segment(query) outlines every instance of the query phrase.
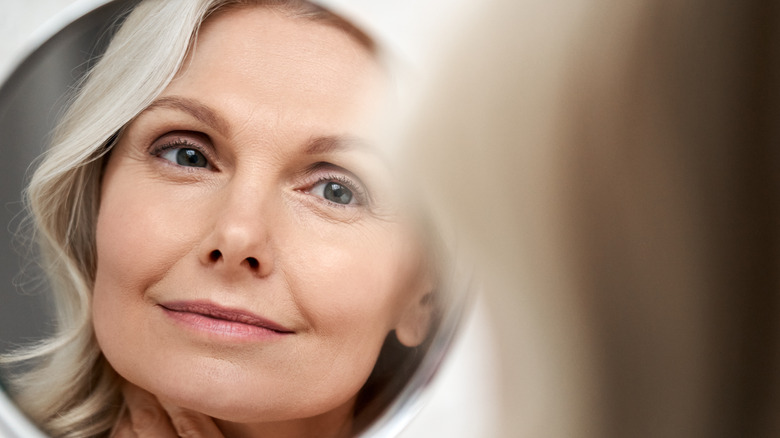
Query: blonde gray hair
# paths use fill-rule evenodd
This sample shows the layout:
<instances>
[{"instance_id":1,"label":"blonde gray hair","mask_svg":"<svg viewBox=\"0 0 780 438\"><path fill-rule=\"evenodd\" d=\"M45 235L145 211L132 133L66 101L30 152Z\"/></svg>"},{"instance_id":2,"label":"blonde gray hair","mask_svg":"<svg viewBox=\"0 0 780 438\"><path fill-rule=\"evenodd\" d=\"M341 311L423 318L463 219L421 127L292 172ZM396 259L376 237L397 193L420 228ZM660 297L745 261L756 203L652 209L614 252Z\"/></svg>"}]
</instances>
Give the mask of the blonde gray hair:
<instances>
[{"instance_id":1,"label":"blonde gray hair","mask_svg":"<svg viewBox=\"0 0 780 438\"><path fill-rule=\"evenodd\" d=\"M0 365L32 364L31 370L18 373L10 382L14 398L25 413L45 431L56 437L102 436L109 433L116 422L123 404L119 388L120 379L103 357L94 334L91 315L92 292L96 268L95 227L99 205L101 175L105 159L125 126L154 101L180 71L192 48L200 27L209 16L225 8L246 5L281 7L295 15L333 25L345 31L373 52L372 40L349 23L315 5L302 0L145 0L136 6L120 26L107 49L95 66L81 81L74 99L56 129L52 144L33 175L25 196L57 312L55 335L33 346L0 358Z\"/></svg>"}]
</instances>

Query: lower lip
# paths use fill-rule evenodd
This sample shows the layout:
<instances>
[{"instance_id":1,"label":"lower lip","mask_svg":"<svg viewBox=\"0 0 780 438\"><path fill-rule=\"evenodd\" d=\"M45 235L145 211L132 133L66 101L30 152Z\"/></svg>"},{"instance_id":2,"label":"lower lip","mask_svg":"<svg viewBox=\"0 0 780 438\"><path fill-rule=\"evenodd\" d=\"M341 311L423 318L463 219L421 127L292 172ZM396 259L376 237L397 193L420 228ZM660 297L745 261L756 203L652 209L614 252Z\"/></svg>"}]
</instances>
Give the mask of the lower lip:
<instances>
[{"instance_id":1,"label":"lower lip","mask_svg":"<svg viewBox=\"0 0 780 438\"><path fill-rule=\"evenodd\" d=\"M239 341L269 341L283 338L292 333L284 333L253 325L231 321L212 318L201 314L188 312L175 311L167 309L163 307L162 309L166 315L179 325L189 330L217 338L218 340Z\"/></svg>"}]
</instances>

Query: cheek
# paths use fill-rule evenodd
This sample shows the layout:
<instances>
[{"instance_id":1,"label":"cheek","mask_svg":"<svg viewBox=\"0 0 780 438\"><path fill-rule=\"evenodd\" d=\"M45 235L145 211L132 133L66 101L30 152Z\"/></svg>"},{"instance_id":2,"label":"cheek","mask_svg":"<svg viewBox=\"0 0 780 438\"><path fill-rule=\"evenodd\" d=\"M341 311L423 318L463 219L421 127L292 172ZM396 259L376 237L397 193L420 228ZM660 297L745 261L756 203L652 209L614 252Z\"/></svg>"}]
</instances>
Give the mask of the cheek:
<instances>
[{"instance_id":1,"label":"cheek","mask_svg":"<svg viewBox=\"0 0 780 438\"><path fill-rule=\"evenodd\" d=\"M335 242L322 242L301 254L306 254L296 266L300 274L289 276L298 279L299 284L294 287L298 293L303 307L312 312L311 317L321 330L337 332L351 328L357 332L369 333L377 339L381 338L393 328L410 295L409 285L411 254L397 243L399 239L392 239L393 233L384 232L358 233L351 239L341 239Z\"/></svg>"},{"instance_id":2,"label":"cheek","mask_svg":"<svg viewBox=\"0 0 780 438\"><path fill-rule=\"evenodd\" d=\"M299 265L300 275L290 275L298 282L292 285L296 292L299 303L315 333L318 347L307 355L306 374L314 374L314 370L323 377L320 382L328 381L329 391L351 396L358 392L373 369L387 334L394 328L411 295L409 284L411 255L391 239L367 238L313 247Z\"/></svg>"},{"instance_id":3,"label":"cheek","mask_svg":"<svg viewBox=\"0 0 780 438\"><path fill-rule=\"evenodd\" d=\"M139 280L137 273L147 256L144 246L140 242L145 242L149 235L144 236L143 213L130 214L135 203L130 200L123 203L117 202L111 197L106 197L102 203L98 217L96 233L96 244L98 260L96 275L96 294L102 292L106 285L121 286L116 288L122 290L130 289L131 285Z\"/></svg>"},{"instance_id":4,"label":"cheek","mask_svg":"<svg viewBox=\"0 0 780 438\"><path fill-rule=\"evenodd\" d=\"M170 224L180 224L181 218L171 217L171 212L177 212L177 207L131 170L128 161L115 157L119 162L110 163L103 181L96 231L97 266L93 294L93 322L98 341L107 358L119 369L123 366L115 360L139 357L132 350L146 341L138 338L144 333L144 311L149 305L145 294L151 285L159 281L181 255L184 240L179 228Z\"/></svg>"},{"instance_id":5,"label":"cheek","mask_svg":"<svg viewBox=\"0 0 780 438\"><path fill-rule=\"evenodd\" d=\"M149 259L142 243L148 241L148 235L144 231L146 227L143 210L139 211L142 205L130 190L121 190L126 186L121 176L107 175L104 182L96 231L97 267L93 295L93 319L96 336L103 352L115 368L134 356L125 354L131 349L135 340L127 334L133 330L125 330L124 327L138 326L141 316L138 312L143 303L144 277L143 272L147 269L144 262ZM117 364L117 359L123 357L122 361Z\"/></svg>"},{"instance_id":6,"label":"cheek","mask_svg":"<svg viewBox=\"0 0 780 438\"><path fill-rule=\"evenodd\" d=\"M96 293L100 292L97 287L98 283L118 292L131 293L144 290L163 277L173 264L183 256L192 241L193 227L198 223L184 223L189 218L194 218L196 214L182 214L187 209L174 196L170 196L138 172L132 172L132 163L128 164L126 159L109 168L104 179L96 231L97 264L96 279Z\"/></svg>"}]
</instances>

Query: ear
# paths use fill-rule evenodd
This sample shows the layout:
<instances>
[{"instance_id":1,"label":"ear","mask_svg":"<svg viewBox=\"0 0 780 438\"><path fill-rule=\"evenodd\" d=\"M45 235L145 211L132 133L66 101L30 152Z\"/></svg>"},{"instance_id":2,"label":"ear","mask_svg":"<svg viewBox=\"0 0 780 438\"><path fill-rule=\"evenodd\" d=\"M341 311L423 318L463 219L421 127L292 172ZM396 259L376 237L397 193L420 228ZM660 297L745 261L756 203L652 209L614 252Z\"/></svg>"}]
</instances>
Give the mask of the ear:
<instances>
[{"instance_id":1,"label":"ear","mask_svg":"<svg viewBox=\"0 0 780 438\"><path fill-rule=\"evenodd\" d=\"M407 347L415 347L421 344L427 337L433 317L435 302L432 287L427 287L422 290L422 293L416 293L410 303L402 314L395 328L396 336L400 343Z\"/></svg>"}]
</instances>

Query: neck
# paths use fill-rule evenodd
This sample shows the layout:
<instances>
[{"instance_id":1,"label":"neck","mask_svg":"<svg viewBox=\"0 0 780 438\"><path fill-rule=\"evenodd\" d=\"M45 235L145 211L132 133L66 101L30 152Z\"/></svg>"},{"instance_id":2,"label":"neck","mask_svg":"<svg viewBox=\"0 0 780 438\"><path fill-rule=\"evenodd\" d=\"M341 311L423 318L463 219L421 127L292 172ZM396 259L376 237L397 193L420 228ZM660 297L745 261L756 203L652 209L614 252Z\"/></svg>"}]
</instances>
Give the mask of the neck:
<instances>
[{"instance_id":1,"label":"neck","mask_svg":"<svg viewBox=\"0 0 780 438\"><path fill-rule=\"evenodd\" d=\"M215 422L226 438L308 438L314 436L325 438L347 438L352 436L354 403L348 403L338 408L320 415L307 418L273 422L257 423L239 423L216 419Z\"/></svg>"}]
</instances>

